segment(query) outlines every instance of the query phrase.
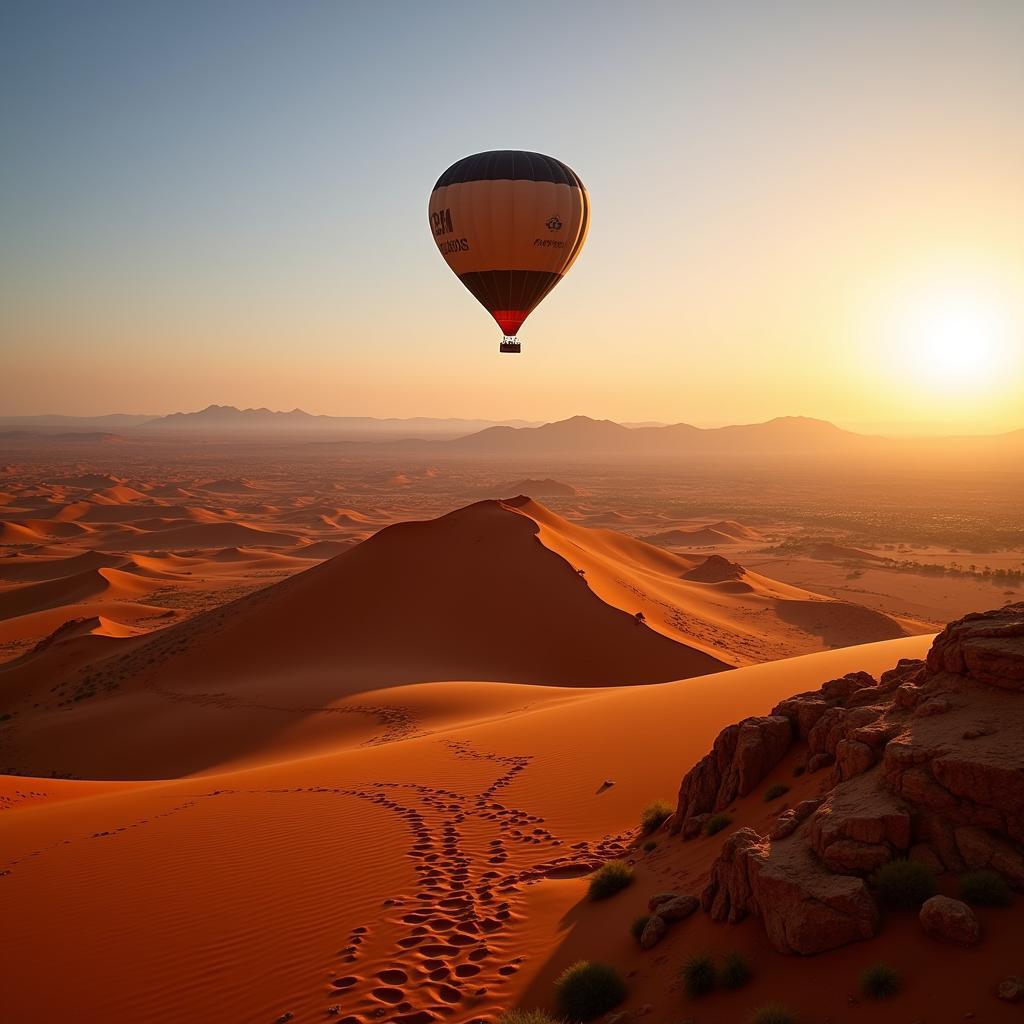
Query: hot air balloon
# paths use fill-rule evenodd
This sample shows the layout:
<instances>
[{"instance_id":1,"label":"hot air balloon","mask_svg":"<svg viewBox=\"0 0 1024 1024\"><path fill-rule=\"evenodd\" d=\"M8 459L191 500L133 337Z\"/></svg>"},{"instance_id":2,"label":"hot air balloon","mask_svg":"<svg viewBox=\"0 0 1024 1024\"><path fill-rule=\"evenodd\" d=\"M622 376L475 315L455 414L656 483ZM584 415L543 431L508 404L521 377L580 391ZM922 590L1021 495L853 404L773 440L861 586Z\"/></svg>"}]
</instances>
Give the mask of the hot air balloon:
<instances>
[{"instance_id":1,"label":"hot air balloon","mask_svg":"<svg viewBox=\"0 0 1024 1024\"><path fill-rule=\"evenodd\" d=\"M428 207L430 226L439 251L452 270L503 330L500 352L519 352L518 330L532 311L563 277L579 254L587 234L590 208L588 193L578 175L562 161L538 153L512 150L477 153L457 161L440 176L431 194Z\"/></svg>"}]
</instances>

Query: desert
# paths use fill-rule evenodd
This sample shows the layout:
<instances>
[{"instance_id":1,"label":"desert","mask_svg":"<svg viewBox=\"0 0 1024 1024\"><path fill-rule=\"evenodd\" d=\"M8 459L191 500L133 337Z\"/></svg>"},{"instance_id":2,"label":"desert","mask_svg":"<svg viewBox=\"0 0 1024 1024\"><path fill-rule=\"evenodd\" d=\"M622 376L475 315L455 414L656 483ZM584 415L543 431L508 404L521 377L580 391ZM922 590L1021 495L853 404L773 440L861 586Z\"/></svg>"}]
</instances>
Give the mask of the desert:
<instances>
[{"instance_id":1,"label":"desert","mask_svg":"<svg viewBox=\"0 0 1024 1024\"><path fill-rule=\"evenodd\" d=\"M982 941L966 948L926 937L914 914L875 908L870 872L911 851L940 871L941 891L956 897L956 873L998 861L1010 885L1022 883L1018 806L1008 807L999 829L983 805L936 833L905 787L859 798L849 787L882 775L907 726L855 725L888 741L880 766L855 761L863 743L808 731L809 713L785 711L824 685L900 702L905 691L937 689L922 705L955 704L933 720L900 703L880 716L908 721L912 743L925 726L983 733L990 756L1012 766L1016 753L1001 746L1016 712L1019 548L1001 547L1009 519L994 501L981 522L966 517L943 537L908 507L881 527L868 502L828 528L802 498L800 460L778 470L798 482L788 501L756 512L737 471L727 516L721 473L703 480L674 466L587 465L480 458L401 458L358 440L337 443L271 437L212 439L199 457L130 434L116 446L36 436L5 448L0 614L5 838L1 882L19 928L4 947L10 1012L31 1019L88 1010L99 1019L202 1020L492 1021L516 1006L558 1011L554 981L579 959L611 964L629 981L620 1019L735 1021L781 995L804 1018L901 1020L954 1005L983 1019L1010 1019L1016 1011L993 993L1014 971L1019 908L978 909ZM863 818L902 799L921 834L849 852L862 893L864 920L775 924L776 905L737 896L730 851L741 841L749 859L787 819L806 878L844 869L840 792ZM1008 688L954 662L930 681L938 632L976 607L1007 607L994 632ZM785 740L737 784L690 781L735 722L781 722ZM741 992L689 997L678 971L695 954L742 957L754 976ZM629 932L660 892L706 901L645 950ZM875 961L890 962L906 982L891 1002L864 1000L856 978ZM608 860L628 863L633 884L605 902L587 898L592 877ZM823 866L815 844L830 806L842 839ZM533 482L546 494L479 498L492 487ZM639 813L660 798L667 820L646 833ZM957 471L937 466L929 487L950 490ZM700 834L714 813L730 819L719 834ZM967 561L989 572L924 569ZM960 686L985 694L965 709ZM58 961L63 983L48 984L45 972ZM972 836L968 865L955 836ZM811 955L816 985L802 981Z\"/></svg>"}]
</instances>

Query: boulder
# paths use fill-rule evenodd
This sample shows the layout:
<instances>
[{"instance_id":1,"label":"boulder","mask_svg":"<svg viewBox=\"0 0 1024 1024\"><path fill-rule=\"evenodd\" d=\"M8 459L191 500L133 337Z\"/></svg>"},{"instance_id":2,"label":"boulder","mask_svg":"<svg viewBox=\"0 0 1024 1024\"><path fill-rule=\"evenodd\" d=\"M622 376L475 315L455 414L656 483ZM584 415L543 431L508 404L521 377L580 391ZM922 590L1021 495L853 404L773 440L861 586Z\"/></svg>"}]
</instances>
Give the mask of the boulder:
<instances>
[{"instance_id":1,"label":"boulder","mask_svg":"<svg viewBox=\"0 0 1024 1024\"><path fill-rule=\"evenodd\" d=\"M663 904L679 898L679 893L666 891L652 895L648 901L648 910L653 913Z\"/></svg>"},{"instance_id":2,"label":"boulder","mask_svg":"<svg viewBox=\"0 0 1024 1024\"><path fill-rule=\"evenodd\" d=\"M653 914L649 918L641 934L640 943L641 947L646 950L651 948L661 941L668 929L668 925L664 918L657 914Z\"/></svg>"},{"instance_id":3,"label":"boulder","mask_svg":"<svg viewBox=\"0 0 1024 1024\"><path fill-rule=\"evenodd\" d=\"M688 917L699 908L700 902L697 897L690 895L680 895L659 905L656 913L667 922L673 923L683 920Z\"/></svg>"},{"instance_id":4,"label":"boulder","mask_svg":"<svg viewBox=\"0 0 1024 1024\"><path fill-rule=\"evenodd\" d=\"M711 880L702 894L701 904L714 920L737 921L751 913L759 917L773 946L781 952L810 955L875 935L878 925L878 910L862 879L846 875L835 875L825 870L803 843L776 845L761 839L752 829L741 829L728 838L711 871Z\"/></svg>"},{"instance_id":5,"label":"boulder","mask_svg":"<svg viewBox=\"0 0 1024 1024\"><path fill-rule=\"evenodd\" d=\"M980 941L981 931L978 919L969 905L963 901L940 895L936 895L925 901L921 908L919 915L920 922L926 933L938 939L963 945L973 945Z\"/></svg>"},{"instance_id":6,"label":"boulder","mask_svg":"<svg viewBox=\"0 0 1024 1024\"><path fill-rule=\"evenodd\" d=\"M998 998L1007 1002L1016 1003L1024 1000L1024 978L1017 976L1011 976L1000 982L997 988L996 994Z\"/></svg>"}]
</instances>

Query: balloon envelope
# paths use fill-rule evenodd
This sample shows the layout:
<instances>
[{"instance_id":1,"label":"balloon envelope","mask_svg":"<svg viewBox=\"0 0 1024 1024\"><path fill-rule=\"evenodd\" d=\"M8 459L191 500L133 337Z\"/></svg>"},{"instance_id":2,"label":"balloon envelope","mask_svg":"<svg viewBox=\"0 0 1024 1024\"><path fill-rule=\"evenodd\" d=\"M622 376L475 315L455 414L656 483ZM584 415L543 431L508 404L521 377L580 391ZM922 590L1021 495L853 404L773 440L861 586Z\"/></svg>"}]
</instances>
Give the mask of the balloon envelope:
<instances>
[{"instance_id":1,"label":"balloon envelope","mask_svg":"<svg viewBox=\"0 0 1024 1024\"><path fill-rule=\"evenodd\" d=\"M454 273L494 318L505 336L514 336L534 308L564 276L580 252L588 230L590 205L585 187L576 172L557 159L533 152L505 150L475 154L457 161L440 176L429 198L429 220L437 247Z\"/></svg>"}]
</instances>

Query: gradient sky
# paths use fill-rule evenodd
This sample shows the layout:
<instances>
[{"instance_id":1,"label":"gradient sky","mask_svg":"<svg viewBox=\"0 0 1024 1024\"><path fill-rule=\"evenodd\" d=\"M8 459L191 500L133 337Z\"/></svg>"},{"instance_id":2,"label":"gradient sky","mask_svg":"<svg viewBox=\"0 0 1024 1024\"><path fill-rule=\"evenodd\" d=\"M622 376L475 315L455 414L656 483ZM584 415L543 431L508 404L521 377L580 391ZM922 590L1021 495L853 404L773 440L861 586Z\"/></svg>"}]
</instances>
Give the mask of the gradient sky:
<instances>
[{"instance_id":1,"label":"gradient sky","mask_svg":"<svg viewBox=\"0 0 1024 1024\"><path fill-rule=\"evenodd\" d=\"M697 3L149 2L7 0L0 10L0 413L164 412L221 403L343 414L556 418L577 413L620 419L721 424L797 413L884 429L990 431L1024 427L1024 4L1013 0ZM524 326L522 357L498 356L498 329L438 257L425 219L428 194L439 173L463 154L494 148L538 149L569 162L592 192L592 234L574 269Z\"/></svg>"}]
</instances>

